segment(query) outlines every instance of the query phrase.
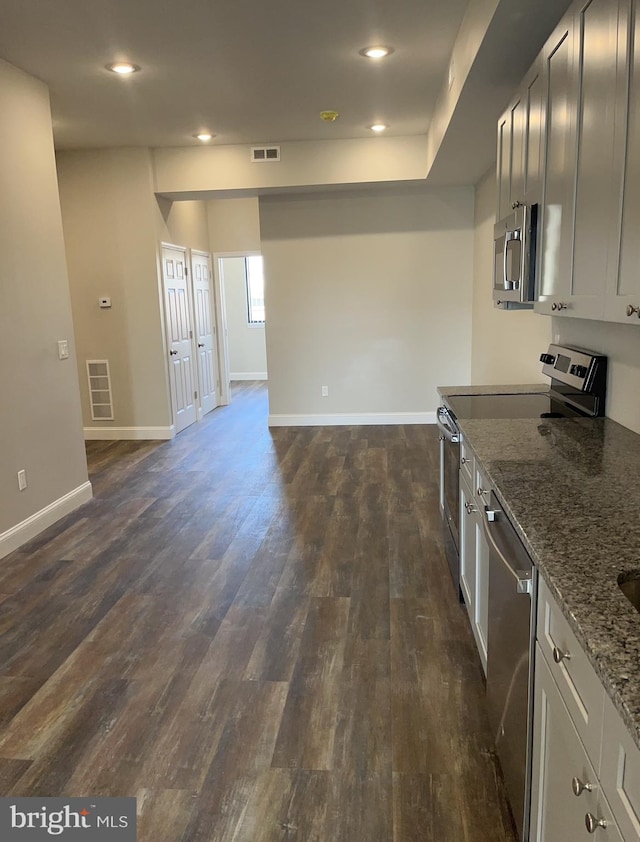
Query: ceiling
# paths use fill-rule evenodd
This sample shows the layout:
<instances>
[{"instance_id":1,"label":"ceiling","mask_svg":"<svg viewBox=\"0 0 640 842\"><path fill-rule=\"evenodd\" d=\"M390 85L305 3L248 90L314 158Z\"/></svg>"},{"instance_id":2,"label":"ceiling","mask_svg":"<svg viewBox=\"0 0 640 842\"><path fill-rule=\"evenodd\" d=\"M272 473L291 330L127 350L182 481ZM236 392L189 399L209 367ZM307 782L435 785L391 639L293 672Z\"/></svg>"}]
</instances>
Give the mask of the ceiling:
<instances>
[{"instance_id":1,"label":"ceiling","mask_svg":"<svg viewBox=\"0 0 640 842\"><path fill-rule=\"evenodd\" d=\"M50 88L57 148L124 146L198 146L193 134L206 128L216 134L215 145L368 137L373 135L367 126L379 120L390 125L386 135L425 135L447 74L451 52L467 4L466 0L277 0L269 3L253 0L111 0L0 0L0 56L46 83ZM378 63L362 57L357 51L377 42L393 46L396 52ZM105 70L106 63L126 59L141 66L141 71L125 79ZM318 112L334 108L342 116L333 124L322 122Z\"/></svg>"}]
</instances>

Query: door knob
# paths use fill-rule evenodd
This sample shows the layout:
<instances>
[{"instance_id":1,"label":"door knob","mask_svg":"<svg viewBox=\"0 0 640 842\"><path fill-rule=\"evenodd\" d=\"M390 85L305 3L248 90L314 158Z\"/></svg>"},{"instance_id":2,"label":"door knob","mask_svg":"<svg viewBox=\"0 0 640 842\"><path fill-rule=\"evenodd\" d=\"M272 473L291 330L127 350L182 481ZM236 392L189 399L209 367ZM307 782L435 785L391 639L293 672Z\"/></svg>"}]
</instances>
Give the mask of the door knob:
<instances>
[{"instance_id":1,"label":"door knob","mask_svg":"<svg viewBox=\"0 0 640 842\"><path fill-rule=\"evenodd\" d=\"M592 784L584 782L577 777L572 778L572 789L574 796L579 797L584 791L591 792L593 789Z\"/></svg>"},{"instance_id":2,"label":"door knob","mask_svg":"<svg viewBox=\"0 0 640 842\"><path fill-rule=\"evenodd\" d=\"M634 306L630 304L629 304L626 309L626 313L627 317L631 317L634 313L637 313L640 319L640 306Z\"/></svg>"},{"instance_id":3,"label":"door knob","mask_svg":"<svg viewBox=\"0 0 640 842\"><path fill-rule=\"evenodd\" d=\"M607 821L603 818L597 819L592 813L588 812L585 816L585 824L588 832L591 834L595 833L597 829L601 828L606 829L608 825Z\"/></svg>"},{"instance_id":4,"label":"door knob","mask_svg":"<svg viewBox=\"0 0 640 842\"><path fill-rule=\"evenodd\" d=\"M554 645L552 654L554 662L559 665L562 661L566 660L570 660L571 656L570 656L569 652L564 652Z\"/></svg>"},{"instance_id":5,"label":"door knob","mask_svg":"<svg viewBox=\"0 0 640 842\"><path fill-rule=\"evenodd\" d=\"M176 355L179 353L175 350L170 350L170 355Z\"/></svg>"},{"instance_id":6,"label":"door knob","mask_svg":"<svg viewBox=\"0 0 640 842\"><path fill-rule=\"evenodd\" d=\"M204 348L205 346L205 344L203 343L198 343L198 347L200 348Z\"/></svg>"}]
</instances>

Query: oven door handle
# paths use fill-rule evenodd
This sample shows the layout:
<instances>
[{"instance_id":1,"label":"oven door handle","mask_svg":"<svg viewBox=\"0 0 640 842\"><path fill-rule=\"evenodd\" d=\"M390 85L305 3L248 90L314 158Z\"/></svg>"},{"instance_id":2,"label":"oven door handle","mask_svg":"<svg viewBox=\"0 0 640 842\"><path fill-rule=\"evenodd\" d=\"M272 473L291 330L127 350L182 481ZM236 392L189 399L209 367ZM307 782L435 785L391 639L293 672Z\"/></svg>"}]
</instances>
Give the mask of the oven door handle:
<instances>
[{"instance_id":1,"label":"oven door handle","mask_svg":"<svg viewBox=\"0 0 640 842\"><path fill-rule=\"evenodd\" d=\"M459 436L459 432L452 421L449 412L443 407L438 407L436 417L438 428L447 441L453 443L458 443L460 439Z\"/></svg>"}]
</instances>

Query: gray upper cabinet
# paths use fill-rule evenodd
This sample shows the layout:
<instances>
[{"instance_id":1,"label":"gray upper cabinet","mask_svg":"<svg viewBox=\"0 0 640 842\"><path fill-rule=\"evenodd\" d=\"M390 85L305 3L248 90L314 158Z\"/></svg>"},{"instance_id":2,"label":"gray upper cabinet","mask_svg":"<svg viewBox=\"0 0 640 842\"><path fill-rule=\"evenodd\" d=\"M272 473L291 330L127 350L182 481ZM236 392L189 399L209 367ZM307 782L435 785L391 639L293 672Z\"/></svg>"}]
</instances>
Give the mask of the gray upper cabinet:
<instances>
[{"instance_id":1,"label":"gray upper cabinet","mask_svg":"<svg viewBox=\"0 0 640 842\"><path fill-rule=\"evenodd\" d=\"M640 25L634 8L640 0L576 0L550 38L536 65L532 68L501 122L509 150L499 149L498 177L508 171L508 183L499 184L499 211L506 212L512 201L542 202L538 237L536 311L543 314L640 323L640 243L640 81Z\"/></svg>"},{"instance_id":2,"label":"gray upper cabinet","mask_svg":"<svg viewBox=\"0 0 640 842\"><path fill-rule=\"evenodd\" d=\"M538 301L535 308L540 312L547 313L555 312L560 301L567 310L571 293L572 261L572 242L574 215L576 156L576 125L578 89L575 56L574 15L566 16L549 41L545 51L547 102L546 148L543 205L540 236Z\"/></svg>"},{"instance_id":3,"label":"gray upper cabinet","mask_svg":"<svg viewBox=\"0 0 640 842\"><path fill-rule=\"evenodd\" d=\"M622 173L623 188L618 201L613 210L616 221L620 223L616 267L618 271L610 280L607 288L605 318L612 321L640 324L640 200L640 20L636 2L630 17L628 4L621 10L620 37L622 41L626 28L630 37L624 43L632 45L629 72L620 98L628 114L628 121L618 120L616 124L616 141L622 135L622 143L616 143L616 152L620 146L622 160L619 166Z\"/></svg>"},{"instance_id":4,"label":"gray upper cabinet","mask_svg":"<svg viewBox=\"0 0 640 842\"><path fill-rule=\"evenodd\" d=\"M525 78L521 87L498 123L497 189L497 201L496 218L500 220L509 215L515 202L540 203L542 195L543 145L545 114L544 104L545 96L543 80L543 60L539 58Z\"/></svg>"}]
</instances>

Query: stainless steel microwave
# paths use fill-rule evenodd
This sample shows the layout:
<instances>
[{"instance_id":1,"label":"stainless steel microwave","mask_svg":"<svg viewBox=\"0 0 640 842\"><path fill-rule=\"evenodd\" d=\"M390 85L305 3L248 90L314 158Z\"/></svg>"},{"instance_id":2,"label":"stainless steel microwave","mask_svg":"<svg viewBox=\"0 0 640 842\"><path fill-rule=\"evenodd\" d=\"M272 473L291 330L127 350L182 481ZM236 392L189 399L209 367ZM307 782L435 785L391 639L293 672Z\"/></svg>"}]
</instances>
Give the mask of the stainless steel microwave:
<instances>
[{"instance_id":1,"label":"stainless steel microwave","mask_svg":"<svg viewBox=\"0 0 640 842\"><path fill-rule=\"evenodd\" d=\"M538 204L530 204L516 203L511 213L495 225L494 230L495 249L494 253L493 298L495 306L504 309L521 309L533 307L535 294L536 250L538 230Z\"/></svg>"}]
</instances>

